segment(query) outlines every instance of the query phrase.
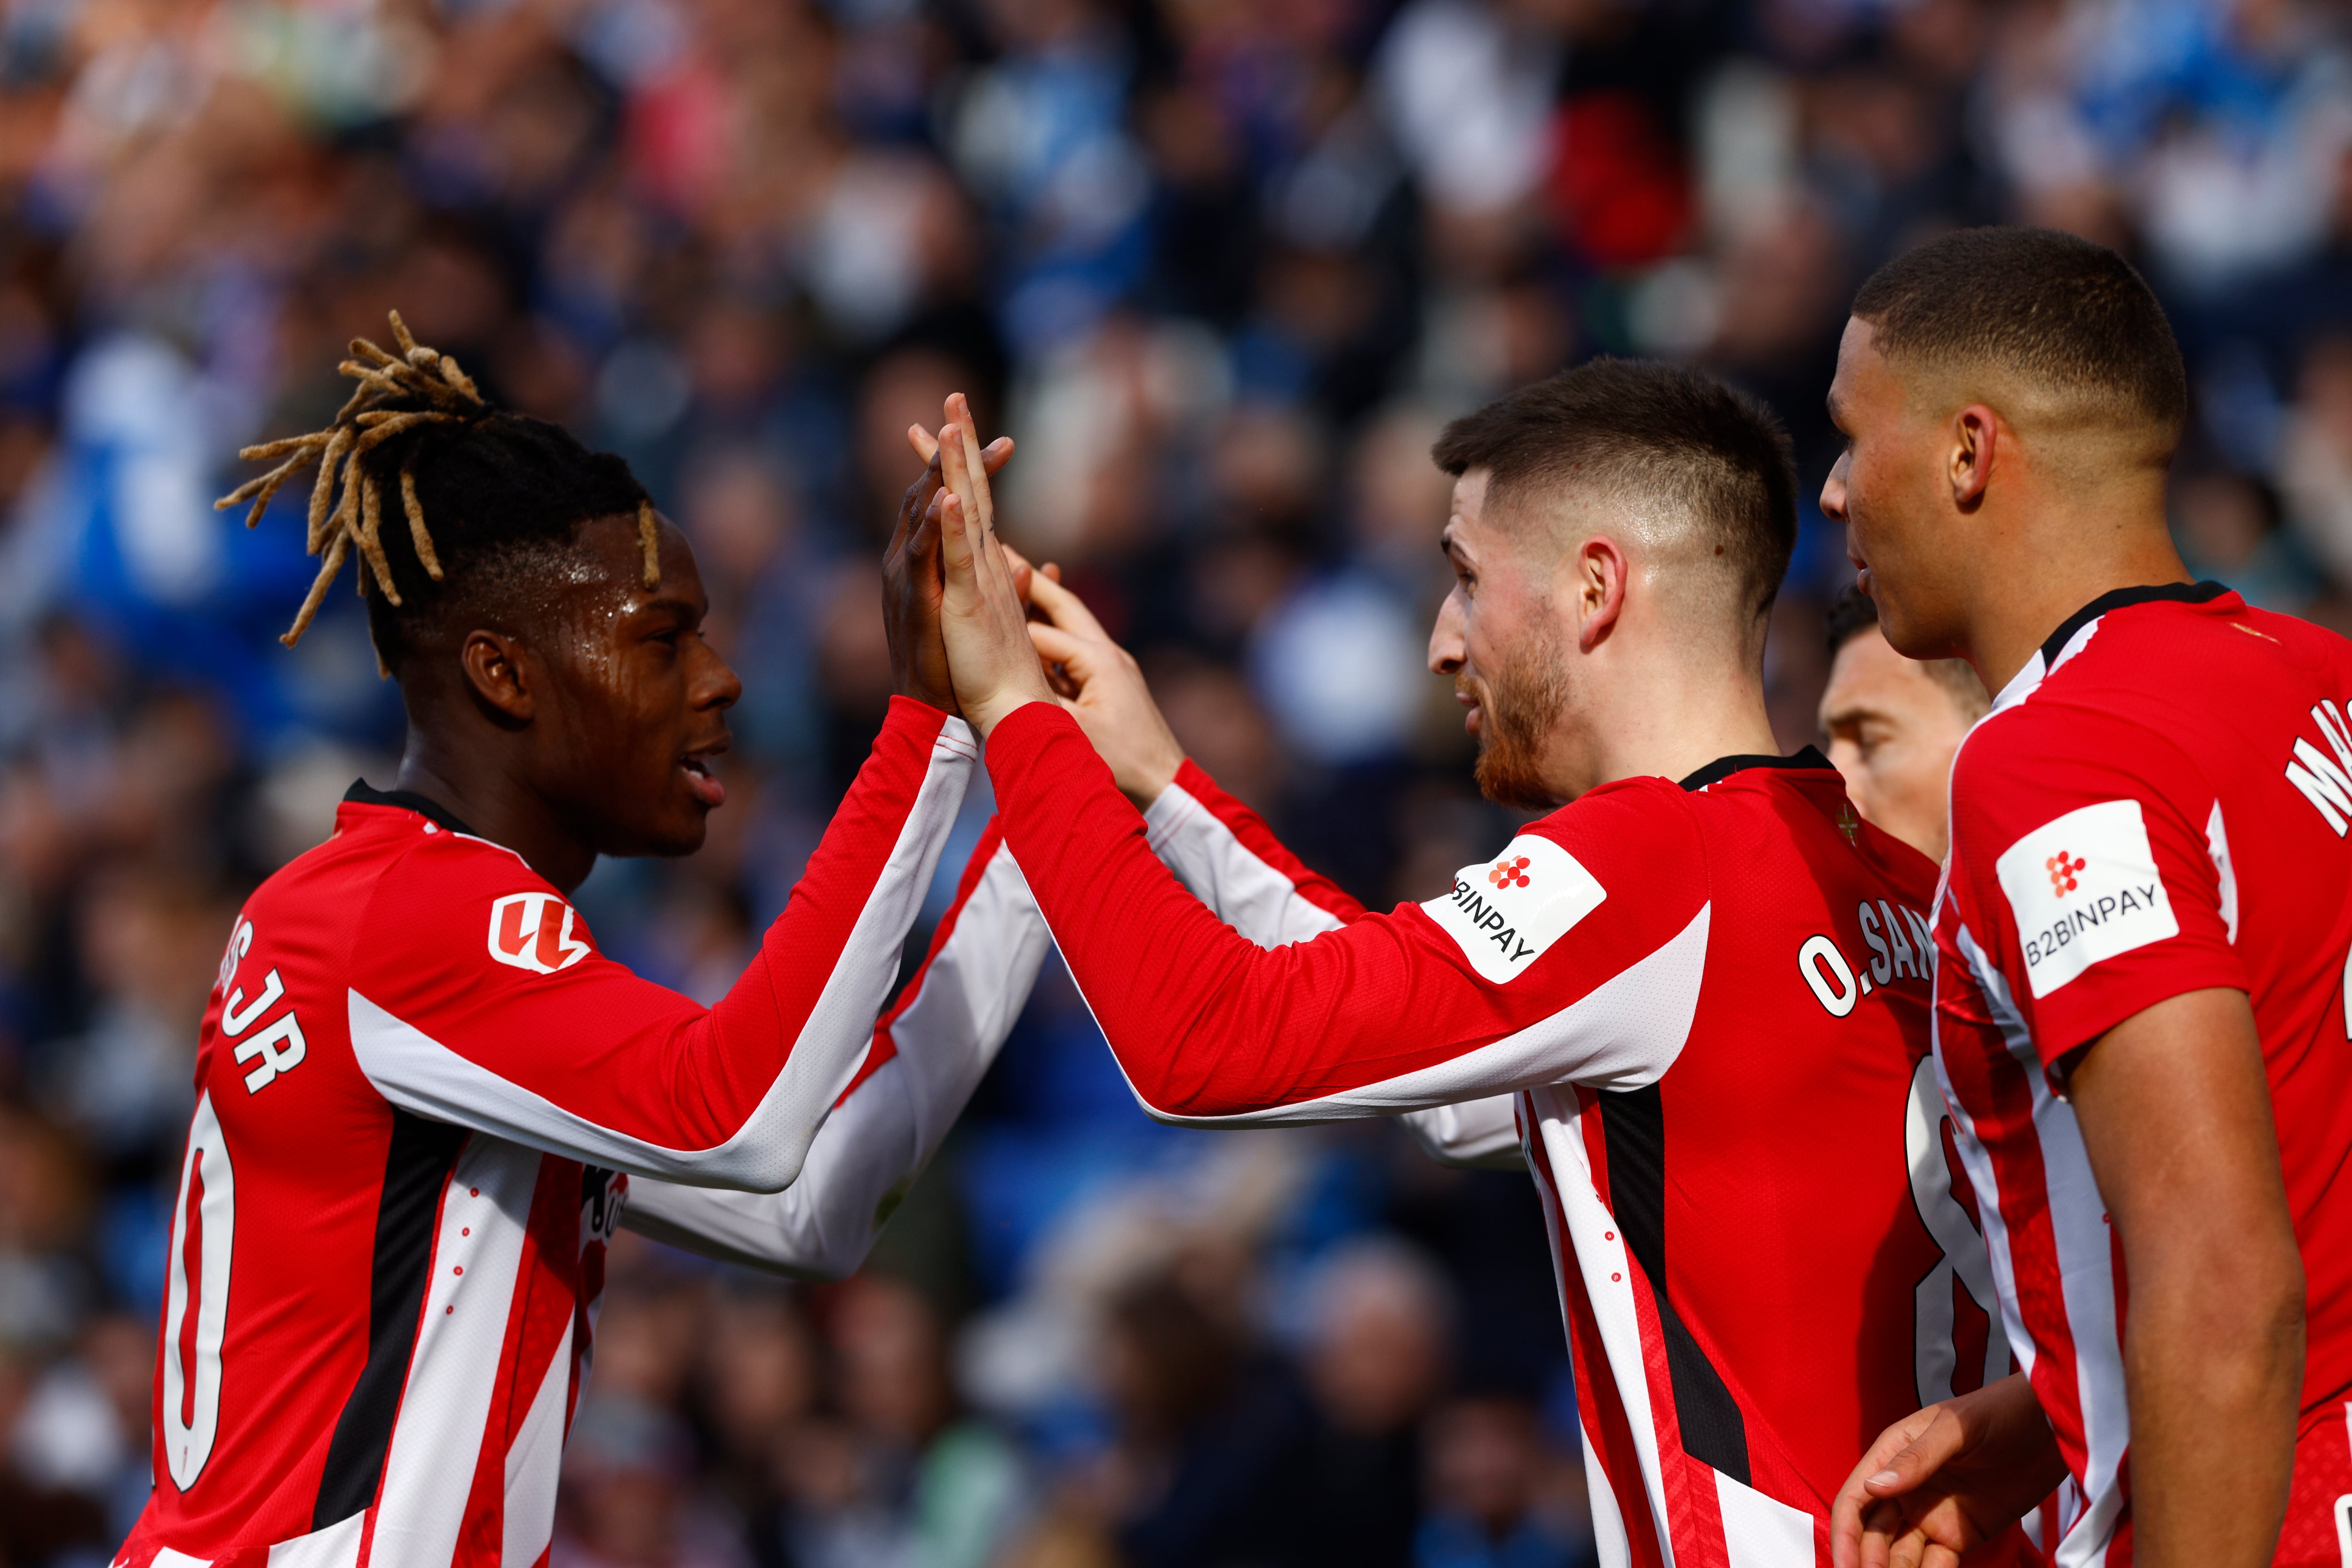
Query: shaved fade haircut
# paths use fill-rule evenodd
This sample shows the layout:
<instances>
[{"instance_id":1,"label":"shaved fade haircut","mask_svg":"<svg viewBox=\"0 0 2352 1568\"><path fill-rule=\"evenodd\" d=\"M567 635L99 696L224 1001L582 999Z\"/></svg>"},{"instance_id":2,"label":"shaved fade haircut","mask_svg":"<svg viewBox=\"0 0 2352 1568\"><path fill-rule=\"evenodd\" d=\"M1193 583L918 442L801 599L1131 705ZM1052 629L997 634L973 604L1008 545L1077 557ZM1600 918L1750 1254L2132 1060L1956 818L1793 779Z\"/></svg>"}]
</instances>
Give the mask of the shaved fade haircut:
<instances>
[{"instance_id":1,"label":"shaved fade haircut","mask_svg":"<svg viewBox=\"0 0 2352 1568\"><path fill-rule=\"evenodd\" d=\"M1438 468L1457 477L1475 468L1488 471L1487 506L1525 506L1549 491L1567 487L1621 495L1666 518L1685 520L1731 575L1741 612L1759 618L1771 606L1796 541L1795 473L1789 438L1777 417L1763 403L1695 370L1654 361L1599 358L1512 393L1448 424L1432 450Z\"/></svg>"},{"instance_id":2,"label":"shaved fade haircut","mask_svg":"<svg viewBox=\"0 0 2352 1568\"><path fill-rule=\"evenodd\" d=\"M2150 287L2124 258L2105 246L2058 231L2021 227L1984 227L1958 231L1922 245L1884 266L1862 286L1851 313L1873 328L1873 345L1891 362L1949 371L1992 371L2051 397L2066 416L2087 424L2106 424L2146 438L2158 461L2168 460L2180 438L2189 407L2187 376L2172 328Z\"/></svg>"}]
</instances>

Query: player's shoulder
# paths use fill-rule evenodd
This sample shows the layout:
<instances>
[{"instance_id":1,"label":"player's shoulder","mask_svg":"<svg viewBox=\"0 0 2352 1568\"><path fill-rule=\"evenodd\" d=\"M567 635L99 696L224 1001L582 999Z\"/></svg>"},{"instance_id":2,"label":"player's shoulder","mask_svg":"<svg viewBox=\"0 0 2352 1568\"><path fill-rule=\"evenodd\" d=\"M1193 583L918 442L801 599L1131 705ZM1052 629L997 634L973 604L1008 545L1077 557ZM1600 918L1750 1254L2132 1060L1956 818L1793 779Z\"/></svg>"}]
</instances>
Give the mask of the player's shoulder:
<instances>
[{"instance_id":1,"label":"player's shoulder","mask_svg":"<svg viewBox=\"0 0 2352 1568\"><path fill-rule=\"evenodd\" d=\"M2027 731L2063 721L2066 710L2100 712L2158 728L2173 728L2208 713L2228 713L2260 691L2316 683L2335 689L2352 670L2352 641L2307 622L2252 606L2218 582L2118 590L2093 601L2054 630L2016 680L1995 701L1995 712L2020 715L2008 728Z\"/></svg>"},{"instance_id":2,"label":"player's shoulder","mask_svg":"<svg viewBox=\"0 0 2352 1568\"><path fill-rule=\"evenodd\" d=\"M375 868L363 911L362 957L371 968L412 964L436 951L462 955L468 961L487 956L516 968L545 973L569 967L593 949L569 900L514 851L472 832L467 825L428 801L411 795L374 790L357 785L338 815L342 834L363 842Z\"/></svg>"}]
</instances>

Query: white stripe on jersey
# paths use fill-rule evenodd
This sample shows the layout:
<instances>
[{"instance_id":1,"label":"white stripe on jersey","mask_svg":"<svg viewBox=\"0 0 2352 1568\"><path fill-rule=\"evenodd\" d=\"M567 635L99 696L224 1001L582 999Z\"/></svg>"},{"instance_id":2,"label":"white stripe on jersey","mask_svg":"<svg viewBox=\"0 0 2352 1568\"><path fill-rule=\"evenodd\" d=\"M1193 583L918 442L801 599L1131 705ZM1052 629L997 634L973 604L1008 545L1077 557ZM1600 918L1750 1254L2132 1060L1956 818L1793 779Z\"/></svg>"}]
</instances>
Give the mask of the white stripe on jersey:
<instances>
[{"instance_id":1,"label":"white stripe on jersey","mask_svg":"<svg viewBox=\"0 0 2352 1568\"><path fill-rule=\"evenodd\" d=\"M1586 1478L1589 1519L1594 1539L1597 1568L1632 1568L1632 1551L1630 1538L1608 1476L1594 1445L1587 1439L1579 1443Z\"/></svg>"},{"instance_id":2,"label":"white stripe on jersey","mask_svg":"<svg viewBox=\"0 0 2352 1568\"><path fill-rule=\"evenodd\" d=\"M2057 1547L2057 1568L2098 1568L2125 1504L2116 1479L2129 1439L2122 1355L2116 1326L2113 1249L2105 1210L2071 1105L2053 1093L2019 1009L2000 974L1965 926L1958 926L1956 938L2001 1032L2005 1045L2030 1086L2051 1229L2056 1250L2084 1429L2087 1508ZM2015 1273L2006 1215L2000 1215L2000 1187L1990 1180L1990 1162L1969 1127L1967 1134L1979 1159L1969 1160L1973 1179L1980 1160L1987 1173L1979 1186L1979 1211L1987 1217L1986 1236L2001 1289L2004 1322L2017 1342L2025 1338L2016 1310ZM2031 1355L2020 1354L2021 1364L2031 1369ZM1966 1120L1955 1110L1956 1128Z\"/></svg>"},{"instance_id":3,"label":"white stripe on jersey","mask_svg":"<svg viewBox=\"0 0 2352 1568\"><path fill-rule=\"evenodd\" d=\"M451 1561L486 1437L486 1425L516 1298L515 1286L542 1157L539 1151L478 1133L467 1139L444 1191L424 1310L387 1459L369 1553L370 1568L441 1568Z\"/></svg>"},{"instance_id":4,"label":"white stripe on jersey","mask_svg":"<svg viewBox=\"0 0 2352 1568\"><path fill-rule=\"evenodd\" d=\"M362 1509L320 1531L271 1545L268 1556L268 1568L356 1568L367 1522L367 1512Z\"/></svg>"},{"instance_id":5,"label":"white stripe on jersey","mask_svg":"<svg viewBox=\"0 0 2352 1568\"><path fill-rule=\"evenodd\" d=\"M1635 1270L1612 1215L1601 1202L1581 1126L1582 1106L1574 1085L1533 1089L1527 1093L1527 1112L1568 1234L1554 1249L1563 1275L1570 1265L1580 1272L1602 1343L1601 1348L1625 1410L1653 1514L1656 1539L1669 1568L1674 1568L1673 1532L1663 1485L1663 1471L1632 1275Z\"/></svg>"},{"instance_id":6,"label":"white stripe on jersey","mask_svg":"<svg viewBox=\"0 0 2352 1568\"><path fill-rule=\"evenodd\" d=\"M550 1544L572 1382L572 1324L567 1322L527 1415L506 1456L501 1568L530 1568Z\"/></svg>"},{"instance_id":7,"label":"white stripe on jersey","mask_svg":"<svg viewBox=\"0 0 2352 1568\"><path fill-rule=\"evenodd\" d=\"M901 963L903 936L914 921L965 790L973 758L953 720L934 744L918 795L782 1066L758 1104L731 1136L709 1149L671 1149L599 1125L466 1058L354 989L348 992L349 1028L355 1059L371 1083L392 1103L423 1116L483 1130L589 1164L687 1183L765 1192L782 1191L796 1178L811 1141L870 1052L873 1027ZM828 1064L821 1077L810 1063Z\"/></svg>"},{"instance_id":8,"label":"white stripe on jersey","mask_svg":"<svg viewBox=\"0 0 2352 1568\"><path fill-rule=\"evenodd\" d=\"M1715 1474L1728 1568L1813 1568L1816 1562L1811 1516L1745 1485L1717 1470Z\"/></svg>"},{"instance_id":9,"label":"white stripe on jersey","mask_svg":"<svg viewBox=\"0 0 2352 1568\"><path fill-rule=\"evenodd\" d=\"M1190 1116L1167 1113L1136 1094L1138 1103L1157 1121L1175 1125L1233 1126L1354 1119L1415 1110L1491 1095L1498 1088L1534 1088L1567 1078L1601 1091L1639 1089L1656 1082L1675 1061L1689 1034L1703 981L1712 905L1705 904L1681 932L1570 1004L1527 1028L1443 1062L1322 1097L1261 1110L1223 1115ZM1577 1063L1563 1073L1563 1061Z\"/></svg>"},{"instance_id":10,"label":"white stripe on jersey","mask_svg":"<svg viewBox=\"0 0 2352 1568\"><path fill-rule=\"evenodd\" d=\"M1235 930L1262 947L1278 947L1310 938L1340 926L1341 920L1299 894L1290 878L1242 843L1230 829L1181 785L1171 783L1145 813L1147 841L1184 887Z\"/></svg>"}]
</instances>

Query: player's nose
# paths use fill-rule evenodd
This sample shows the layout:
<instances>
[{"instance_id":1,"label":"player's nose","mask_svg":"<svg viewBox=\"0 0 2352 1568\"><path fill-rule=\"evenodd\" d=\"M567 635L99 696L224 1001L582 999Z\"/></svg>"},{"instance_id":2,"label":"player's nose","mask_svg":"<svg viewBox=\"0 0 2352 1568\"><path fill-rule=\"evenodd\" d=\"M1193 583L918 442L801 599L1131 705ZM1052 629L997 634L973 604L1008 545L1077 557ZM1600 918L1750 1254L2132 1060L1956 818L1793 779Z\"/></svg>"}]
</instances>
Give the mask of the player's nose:
<instances>
[{"instance_id":1,"label":"player's nose","mask_svg":"<svg viewBox=\"0 0 2352 1568\"><path fill-rule=\"evenodd\" d=\"M1847 476L1851 459L1851 453L1840 455L1824 482L1820 497L1820 507L1824 517L1832 521L1843 523L1846 521Z\"/></svg>"},{"instance_id":2,"label":"player's nose","mask_svg":"<svg viewBox=\"0 0 2352 1568\"><path fill-rule=\"evenodd\" d=\"M1427 666L1433 674L1448 676L1456 673L1465 664L1465 653L1461 612L1457 602L1459 592L1458 588L1441 603L1430 635L1427 651Z\"/></svg>"}]
</instances>

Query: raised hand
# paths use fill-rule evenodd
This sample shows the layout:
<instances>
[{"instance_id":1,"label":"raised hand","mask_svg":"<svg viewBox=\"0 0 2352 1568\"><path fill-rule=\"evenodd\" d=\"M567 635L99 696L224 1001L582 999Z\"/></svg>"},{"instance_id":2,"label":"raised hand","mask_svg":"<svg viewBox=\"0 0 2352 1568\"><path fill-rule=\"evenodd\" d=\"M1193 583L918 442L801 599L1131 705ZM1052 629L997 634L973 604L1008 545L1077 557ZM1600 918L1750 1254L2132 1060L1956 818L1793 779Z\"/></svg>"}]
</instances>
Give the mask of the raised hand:
<instances>
[{"instance_id":1,"label":"raised hand","mask_svg":"<svg viewBox=\"0 0 2352 1568\"><path fill-rule=\"evenodd\" d=\"M1076 692L1061 694L1062 706L1075 716L1113 773L1117 785L1140 809L1147 809L1173 781L1185 756L1153 700L1135 660L1110 638L1079 598L1062 586L1051 567L1029 576L1026 598L1046 619L1030 623L1029 635L1041 658L1064 671ZM1008 549L1016 571L1026 563Z\"/></svg>"},{"instance_id":2,"label":"raised hand","mask_svg":"<svg viewBox=\"0 0 2352 1568\"><path fill-rule=\"evenodd\" d=\"M942 586L939 558L940 506L946 491L939 441L919 424L908 428L908 440L926 470L905 493L885 559L884 612L896 691L951 714L959 712L938 627ZM983 451L979 465L983 476L999 472L1013 454L1013 442L1002 436ZM952 424L960 412L969 426L970 406L959 396L950 400L945 413Z\"/></svg>"},{"instance_id":3,"label":"raised hand","mask_svg":"<svg viewBox=\"0 0 2352 1568\"><path fill-rule=\"evenodd\" d=\"M944 585L939 621L954 695L964 718L985 737L1006 715L1029 702L1055 700L1027 630L1027 620L1010 564L993 535L992 499L965 400L960 394L950 399L950 423L940 432L941 470L948 490L940 504L938 532Z\"/></svg>"},{"instance_id":4,"label":"raised hand","mask_svg":"<svg viewBox=\"0 0 2352 1568\"><path fill-rule=\"evenodd\" d=\"M1963 1553L2005 1529L2052 1492L2066 1474L2054 1438L2023 1374L2014 1374L1983 1388L1925 1408L1886 1428L1865 1454L1833 1500L1830 1534L1834 1568L1957 1568Z\"/></svg>"}]
</instances>

